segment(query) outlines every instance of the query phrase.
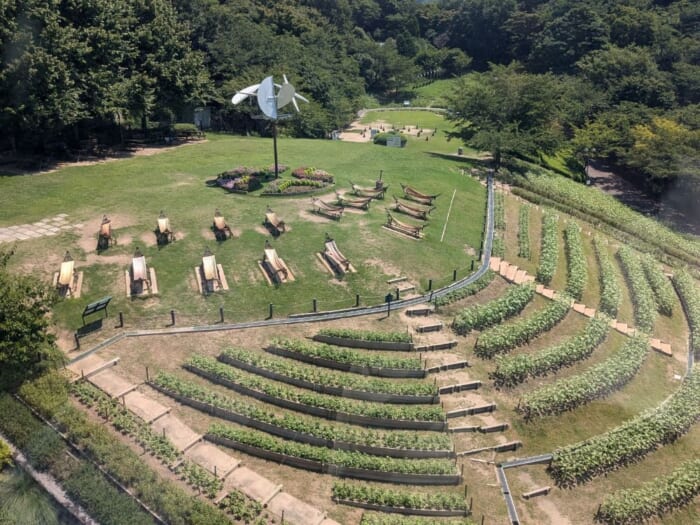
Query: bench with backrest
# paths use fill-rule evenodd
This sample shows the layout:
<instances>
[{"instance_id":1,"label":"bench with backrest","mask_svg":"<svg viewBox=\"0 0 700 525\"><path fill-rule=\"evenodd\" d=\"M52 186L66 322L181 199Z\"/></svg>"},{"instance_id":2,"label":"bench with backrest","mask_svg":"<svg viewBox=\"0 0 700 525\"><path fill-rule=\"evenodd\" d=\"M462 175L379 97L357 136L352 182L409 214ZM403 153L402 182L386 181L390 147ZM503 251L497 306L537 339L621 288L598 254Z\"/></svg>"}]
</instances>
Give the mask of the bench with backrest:
<instances>
[{"instance_id":1,"label":"bench with backrest","mask_svg":"<svg viewBox=\"0 0 700 525\"><path fill-rule=\"evenodd\" d=\"M317 198L312 198L313 211L318 214L335 220L339 220L342 216L344 209L342 206L338 206L333 204L327 203Z\"/></svg>"},{"instance_id":2,"label":"bench with backrest","mask_svg":"<svg viewBox=\"0 0 700 525\"><path fill-rule=\"evenodd\" d=\"M284 221L280 219L274 211L268 206L265 215L265 219L263 225L269 229L273 235L278 235L286 231L286 225Z\"/></svg>"},{"instance_id":3,"label":"bench with backrest","mask_svg":"<svg viewBox=\"0 0 700 525\"><path fill-rule=\"evenodd\" d=\"M175 236L171 228L170 222L168 217L167 217L162 210L157 220L157 227L155 233L157 238L157 242L159 245L164 244L175 241Z\"/></svg>"},{"instance_id":4,"label":"bench with backrest","mask_svg":"<svg viewBox=\"0 0 700 525\"><path fill-rule=\"evenodd\" d=\"M137 248L132 259L130 270L130 284L132 293L137 294L142 293L144 284L149 291L151 286L150 273L145 258L141 251Z\"/></svg>"},{"instance_id":5,"label":"bench with backrest","mask_svg":"<svg viewBox=\"0 0 700 525\"><path fill-rule=\"evenodd\" d=\"M368 188L359 186L351 182L351 186L354 194L363 197L369 197L373 199L377 199L381 200L384 199L386 191L388 190L388 186L383 186L379 188Z\"/></svg>"},{"instance_id":6,"label":"bench with backrest","mask_svg":"<svg viewBox=\"0 0 700 525\"><path fill-rule=\"evenodd\" d=\"M401 186L404 192L405 197L410 200L426 205L432 205L434 200L440 195L438 194L434 194L432 195L423 193L410 186L401 183Z\"/></svg>"},{"instance_id":7,"label":"bench with backrest","mask_svg":"<svg viewBox=\"0 0 700 525\"><path fill-rule=\"evenodd\" d=\"M212 225L212 230L214 233L217 240L220 241L226 240L228 238L232 237L232 232L220 211L216 208Z\"/></svg>"},{"instance_id":8,"label":"bench with backrest","mask_svg":"<svg viewBox=\"0 0 700 525\"><path fill-rule=\"evenodd\" d=\"M200 267L200 272L202 280L202 290L206 293L214 291L214 282L218 284L219 288L223 288L217 263L215 257L207 247L202 258L202 263Z\"/></svg>"},{"instance_id":9,"label":"bench with backrest","mask_svg":"<svg viewBox=\"0 0 700 525\"><path fill-rule=\"evenodd\" d=\"M116 240L114 237L112 232L111 221L106 215L104 215L100 225L100 229L98 235L98 249L106 249L108 246L116 244Z\"/></svg>"},{"instance_id":10,"label":"bench with backrest","mask_svg":"<svg viewBox=\"0 0 700 525\"><path fill-rule=\"evenodd\" d=\"M68 251L65 252L64 258L61 264L56 283L56 287L59 293L59 294L67 296L73 294L77 275L74 265L75 264L73 259Z\"/></svg>"},{"instance_id":11,"label":"bench with backrest","mask_svg":"<svg viewBox=\"0 0 700 525\"><path fill-rule=\"evenodd\" d=\"M420 238L422 234L422 231L425 225L417 226L404 223L398 220L392 216L390 212L387 211L387 221L385 227L396 231L416 238Z\"/></svg>"},{"instance_id":12,"label":"bench with backrest","mask_svg":"<svg viewBox=\"0 0 700 525\"><path fill-rule=\"evenodd\" d=\"M428 216L430 212L434 209L434 207L426 208L421 208L417 206L407 204L402 202L394 196L395 204L395 211L423 220L428 220Z\"/></svg>"},{"instance_id":13,"label":"bench with backrest","mask_svg":"<svg viewBox=\"0 0 700 525\"><path fill-rule=\"evenodd\" d=\"M336 191L337 200L340 206L344 206L360 209L368 210L373 197L366 197L350 198Z\"/></svg>"}]
</instances>

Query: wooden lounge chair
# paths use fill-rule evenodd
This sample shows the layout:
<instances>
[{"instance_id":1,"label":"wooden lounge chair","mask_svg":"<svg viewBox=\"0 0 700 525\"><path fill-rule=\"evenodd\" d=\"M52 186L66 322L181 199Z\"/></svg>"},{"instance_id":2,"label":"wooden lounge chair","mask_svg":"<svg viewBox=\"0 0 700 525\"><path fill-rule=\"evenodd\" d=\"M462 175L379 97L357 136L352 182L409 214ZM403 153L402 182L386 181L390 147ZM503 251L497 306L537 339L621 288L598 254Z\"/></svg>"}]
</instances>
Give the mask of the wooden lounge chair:
<instances>
[{"instance_id":1,"label":"wooden lounge chair","mask_svg":"<svg viewBox=\"0 0 700 525\"><path fill-rule=\"evenodd\" d=\"M232 237L232 231L226 223L224 218L218 209L215 210L213 223L211 228L215 235L217 241L223 241L228 238Z\"/></svg>"},{"instance_id":2,"label":"wooden lounge chair","mask_svg":"<svg viewBox=\"0 0 700 525\"><path fill-rule=\"evenodd\" d=\"M144 287L149 290L151 289L151 284L150 273L144 256L141 252L139 248L137 248L132 259L130 270L130 277L131 295L138 295L144 292Z\"/></svg>"},{"instance_id":3,"label":"wooden lounge chair","mask_svg":"<svg viewBox=\"0 0 700 525\"><path fill-rule=\"evenodd\" d=\"M287 281L289 277L289 271L284 262L278 255L275 249L270 245L269 241L266 241L264 251L262 265L274 283L282 283Z\"/></svg>"},{"instance_id":4,"label":"wooden lounge chair","mask_svg":"<svg viewBox=\"0 0 700 525\"><path fill-rule=\"evenodd\" d=\"M373 199L384 200L385 194L389 187L382 184L382 186L377 188L368 188L359 186L351 182L351 186L354 194L361 197L369 197Z\"/></svg>"},{"instance_id":5,"label":"wooden lounge chair","mask_svg":"<svg viewBox=\"0 0 700 525\"><path fill-rule=\"evenodd\" d=\"M425 194L416 190L410 186L401 183L401 186L407 199L415 201L425 205L432 205L434 200L439 196L439 194L429 195L430 194Z\"/></svg>"},{"instance_id":6,"label":"wooden lounge chair","mask_svg":"<svg viewBox=\"0 0 700 525\"><path fill-rule=\"evenodd\" d=\"M157 227L155 232L157 239L157 244L162 245L167 244L175 241L175 237L170 225L169 218L165 215L163 211L161 210L159 217L157 220Z\"/></svg>"},{"instance_id":7,"label":"wooden lounge chair","mask_svg":"<svg viewBox=\"0 0 700 525\"><path fill-rule=\"evenodd\" d=\"M420 238L422 235L422 231L426 224L418 226L416 225L411 225L400 221L393 217L387 209L387 222L384 226L388 228L403 234L416 238Z\"/></svg>"},{"instance_id":8,"label":"wooden lounge chair","mask_svg":"<svg viewBox=\"0 0 700 525\"><path fill-rule=\"evenodd\" d=\"M277 236L286 231L286 227L285 222L280 219L272 209L268 205L265 215L265 219L263 223L274 236Z\"/></svg>"},{"instance_id":9,"label":"wooden lounge chair","mask_svg":"<svg viewBox=\"0 0 700 525\"><path fill-rule=\"evenodd\" d=\"M215 257L207 247L202 258L202 263L200 266L200 274L202 282L202 289L203 293L210 293L215 291L214 283L218 284L219 289L223 289L222 281L219 273L219 269Z\"/></svg>"},{"instance_id":10,"label":"wooden lounge chair","mask_svg":"<svg viewBox=\"0 0 700 525\"><path fill-rule=\"evenodd\" d=\"M318 214L335 220L339 220L342 216L344 209L342 206L338 206L333 204L327 203L317 198L312 198L313 211Z\"/></svg>"},{"instance_id":11,"label":"wooden lounge chair","mask_svg":"<svg viewBox=\"0 0 700 525\"><path fill-rule=\"evenodd\" d=\"M425 208L421 208L417 206L407 204L400 201L394 196L395 204L394 210L401 213L423 220L428 220L428 214L436 207Z\"/></svg>"},{"instance_id":12,"label":"wooden lounge chair","mask_svg":"<svg viewBox=\"0 0 700 525\"><path fill-rule=\"evenodd\" d=\"M353 271L349 260L339 250L334 240L326 232L326 237L324 250L322 253L323 258L327 261L335 273L343 275L349 271Z\"/></svg>"},{"instance_id":13,"label":"wooden lounge chair","mask_svg":"<svg viewBox=\"0 0 700 525\"><path fill-rule=\"evenodd\" d=\"M340 206L346 207L344 206L360 209L368 210L372 199L371 197L350 198L336 191L337 200Z\"/></svg>"},{"instance_id":14,"label":"wooden lounge chair","mask_svg":"<svg viewBox=\"0 0 700 525\"><path fill-rule=\"evenodd\" d=\"M56 288L59 294L66 297L74 295L75 288L77 281L77 273L74 266L74 261L69 252L67 250L62 261L56 282Z\"/></svg>"},{"instance_id":15,"label":"wooden lounge chair","mask_svg":"<svg viewBox=\"0 0 700 525\"><path fill-rule=\"evenodd\" d=\"M100 225L100 229L98 235L98 250L102 250L107 249L111 245L116 244L116 240L112 233L111 222L106 215L104 215Z\"/></svg>"}]
</instances>

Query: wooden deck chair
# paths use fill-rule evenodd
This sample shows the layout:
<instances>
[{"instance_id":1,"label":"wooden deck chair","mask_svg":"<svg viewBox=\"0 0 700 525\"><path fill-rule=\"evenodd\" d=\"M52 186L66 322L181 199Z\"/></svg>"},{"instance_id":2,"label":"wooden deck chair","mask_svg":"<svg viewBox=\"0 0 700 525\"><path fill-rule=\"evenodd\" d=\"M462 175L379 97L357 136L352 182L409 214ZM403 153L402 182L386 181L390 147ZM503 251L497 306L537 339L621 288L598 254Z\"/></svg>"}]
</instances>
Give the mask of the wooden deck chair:
<instances>
[{"instance_id":1,"label":"wooden deck chair","mask_svg":"<svg viewBox=\"0 0 700 525\"><path fill-rule=\"evenodd\" d=\"M174 233L173 233L171 228L169 218L163 213L165 212L161 210L159 217L157 220L157 227L155 231L157 238L158 244L167 244L174 241L175 239Z\"/></svg>"},{"instance_id":2,"label":"wooden deck chair","mask_svg":"<svg viewBox=\"0 0 700 525\"><path fill-rule=\"evenodd\" d=\"M232 237L232 231L226 223L224 218L221 213L218 209L216 209L212 226L212 230L214 233L217 241L222 241L228 238Z\"/></svg>"},{"instance_id":3,"label":"wooden deck chair","mask_svg":"<svg viewBox=\"0 0 700 525\"><path fill-rule=\"evenodd\" d=\"M63 261L61 264L58 277L56 284L56 287L60 295L68 296L72 295L74 291L74 286L77 275L74 266L74 261L69 252L66 250Z\"/></svg>"},{"instance_id":4,"label":"wooden deck chair","mask_svg":"<svg viewBox=\"0 0 700 525\"><path fill-rule=\"evenodd\" d=\"M342 253L339 249L334 239L327 233L325 235L325 243L323 256L335 272L341 275L343 275L349 271L351 266L349 261Z\"/></svg>"},{"instance_id":5,"label":"wooden deck chair","mask_svg":"<svg viewBox=\"0 0 700 525\"><path fill-rule=\"evenodd\" d=\"M277 236L282 233L286 231L286 226L285 222L281 220L273 210L268 206L265 215L265 219L263 223L274 236Z\"/></svg>"},{"instance_id":6,"label":"wooden deck chair","mask_svg":"<svg viewBox=\"0 0 700 525\"><path fill-rule=\"evenodd\" d=\"M421 237L423 228L425 228L426 224L418 226L405 223L400 221L393 217L387 209L387 221L385 227L410 236L417 238Z\"/></svg>"},{"instance_id":7,"label":"wooden deck chair","mask_svg":"<svg viewBox=\"0 0 700 525\"><path fill-rule=\"evenodd\" d=\"M286 281L288 276L288 271L285 264L280 259L275 249L270 245L269 241L266 240L264 251L263 264L273 280L274 281L280 283Z\"/></svg>"},{"instance_id":8,"label":"wooden deck chair","mask_svg":"<svg viewBox=\"0 0 700 525\"><path fill-rule=\"evenodd\" d=\"M434 200L441 194L425 194L408 185L401 184L401 186L407 199L412 200L421 204L428 205L432 205Z\"/></svg>"},{"instance_id":9,"label":"wooden deck chair","mask_svg":"<svg viewBox=\"0 0 700 525\"><path fill-rule=\"evenodd\" d=\"M146 263L145 257L141 252L139 248L137 248L132 259L130 276L131 278L131 284L132 294L138 294L143 292L144 284L150 291L151 283L149 270Z\"/></svg>"},{"instance_id":10,"label":"wooden deck chair","mask_svg":"<svg viewBox=\"0 0 700 525\"><path fill-rule=\"evenodd\" d=\"M112 233L111 222L109 218L105 215L104 215L100 225L100 229L98 235L98 249L101 250L107 249L111 245L116 244L116 240Z\"/></svg>"},{"instance_id":11,"label":"wooden deck chair","mask_svg":"<svg viewBox=\"0 0 700 525\"><path fill-rule=\"evenodd\" d=\"M223 288L215 257L207 247L202 258L202 263L200 267L200 271L202 280L202 289L206 292L213 292L214 288L213 284L215 280L221 289Z\"/></svg>"},{"instance_id":12,"label":"wooden deck chair","mask_svg":"<svg viewBox=\"0 0 700 525\"><path fill-rule=\"evenodd\" d=\"M317 198L313 197L312 198L313 211L316 213L335 220L340 220L344 211L344 207L327 203Z\"/></svg>"}]
</instances>

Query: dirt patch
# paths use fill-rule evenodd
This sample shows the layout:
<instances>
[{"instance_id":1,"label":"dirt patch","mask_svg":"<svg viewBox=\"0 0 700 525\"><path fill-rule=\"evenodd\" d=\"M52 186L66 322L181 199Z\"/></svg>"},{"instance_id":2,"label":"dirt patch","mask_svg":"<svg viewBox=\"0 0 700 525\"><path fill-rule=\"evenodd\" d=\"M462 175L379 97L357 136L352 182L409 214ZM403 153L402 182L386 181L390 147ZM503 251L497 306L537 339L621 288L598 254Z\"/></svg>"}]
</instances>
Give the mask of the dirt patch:
<instances>
[{"instance_id":1,"label":"dirt patch","mask_svg":"<svg viewBox=\"0 0 700 525\"><path fill-rule=\"evenodd\" d=\"M113 264L121 266L129 265L131 263L132 257L126 254L114 255L98 255L95 253L89 253L86 258L86 262L88 265L99 264Z\"/></svg>"},{"instance_id":2,"label":"dirt patch","mask_svg":"<svg viewBox=\"0 0 700 525\"><path fill-rule=\"evenodd\" d=\"M146 233L144 233L139 236L139 239L144 245L149 246L155 246L157 243L157 241L154 233L150 232Z\"/></svg>"},{"instance_id":3,"label":"dirt patch","mask_svg":"<svg viewBox=\"0 0 700 525\"><path fill-rule=\"evenodd\" d=\"M379 259L368 259L363 262L367 265L378 267L383 273L390 276L397 277L401 275L401 270L389 262Z\"/></svg>"},{"instance_id":4,"label":"dirt patch","mask_svg":"<svg viewBox=\"0 0 700 525\"><path fill-rule=\"evenodd\" d=\"M265 236L271 236L271 235L268 229L263 226L256 226L254 229L256 232L261 234Z\"/></svg>"},{"instance_id":5,"label":"dirt patch","mask_svg":"<svg viewBox=\"0 0 700 525\"><path fill-rule=\"evenodd\" d=\"M81 229L81 237L78 242L81 249L86 253L95 252L97 248L98 233L102 222L102 216L97 216L84 223ZM136 221L131 215L123 214L106 214L111 221L114 236L118 242L124 243L125 240L121 238L118 234L119 229L128 227L136 224ZM131 239L129 236L129 243Z\"/></svg>"},{"instance_id":6,"label":"dirt patch","mask_svg":"<svg viewBox=\"0 0 700 525\"><path fill-rule=\"evenodd\" d=\"M318 214L313 213L303 210L299 211L299 217L304 220L311 222L318 223L332 223L337 222L332 219L323 216Z\"/></svg>"}]
</instances>

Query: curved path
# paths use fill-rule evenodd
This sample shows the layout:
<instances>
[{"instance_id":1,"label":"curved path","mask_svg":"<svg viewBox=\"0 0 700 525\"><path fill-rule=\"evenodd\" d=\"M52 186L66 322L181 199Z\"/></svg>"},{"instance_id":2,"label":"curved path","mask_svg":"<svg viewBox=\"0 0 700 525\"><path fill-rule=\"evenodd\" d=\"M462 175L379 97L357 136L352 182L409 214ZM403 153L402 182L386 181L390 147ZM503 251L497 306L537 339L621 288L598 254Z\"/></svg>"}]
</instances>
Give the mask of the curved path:
<instances>
[{"instance_id":1,"label":"curved path","mask_svg":"<svg viewBox=\"0 0 700 525\"><path fill-rule=\"evenodd\" d=\"M236 330L260 327L286 325L315 322L341 319L374 314L383 313L387 308L386 303L373 306L359 307L308 314L299 314L284 318L260 320L236 323L180 327L145 330L137 330L125 332L109 338L71 360L71 364L76 362L101 349L111 345L125 338L158 335ZM405 308L427 302L469 285L477 280L489 270L494 231L493 177L490 172L487 179L487 212L481 265L476 272L443 288L424 295L408 299L402 299L391 302L391 309Z\"/></svg>"}]
</instances>

